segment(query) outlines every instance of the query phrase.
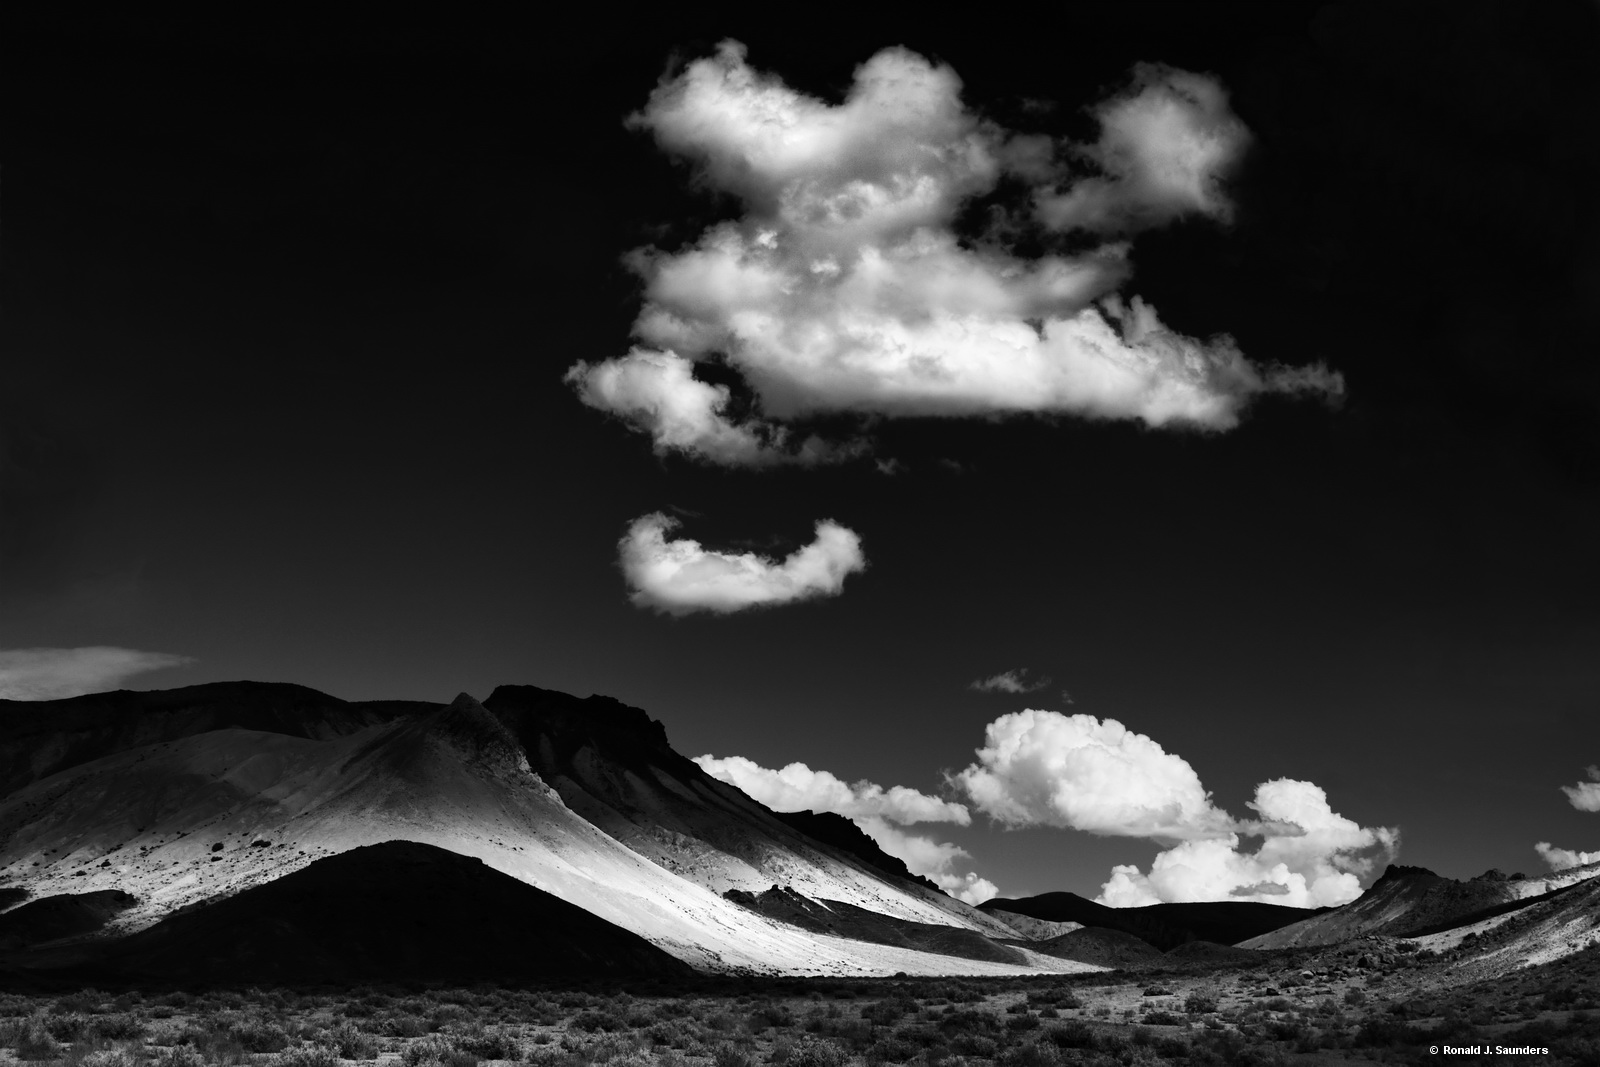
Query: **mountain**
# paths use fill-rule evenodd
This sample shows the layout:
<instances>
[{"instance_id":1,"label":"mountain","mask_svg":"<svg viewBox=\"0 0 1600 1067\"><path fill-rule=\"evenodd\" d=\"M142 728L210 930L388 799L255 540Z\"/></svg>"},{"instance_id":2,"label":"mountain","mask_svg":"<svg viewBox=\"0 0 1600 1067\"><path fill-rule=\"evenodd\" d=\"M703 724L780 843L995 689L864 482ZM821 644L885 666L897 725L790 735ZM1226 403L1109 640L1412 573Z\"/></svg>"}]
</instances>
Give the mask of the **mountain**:
<instances>
[{"instance_id":1,"label":"mountain","mask_svg":"<svg viewBox=\"0 0 1600 1067\"><path fill-rule=\"evenodd\" d=\"M910 876L871 843L845 837L834 820L809 820L832 840L807 835L807 821L780 816L671 749L662 726L642 711L606 697L578 698L530 686L499 686L484 702L517 739L537 773L557 791L568 808L636 852L719 895L733 889L756 893L778 884L815 899L836 900L909 921L959 926L992 936L1015 936L1004 924Z\"/></svg>"},{"instance_id":2,"label":"mountain","mask_svg":"<svg viewBox=\"0 0 1600 1067\"><path fill-rule=\"evenodd\" d=\"M9 733L19 786L0 798L0 887L42 897L109 891L131 894L134 903L82 938L124 938L284 879L330 858L384 842L409 841L449 851L572 904L705 972L875 974L1022 973L1085 968L1022 949L951 956L919 947L916 938L851 939L786 923L724 897L730 891L760 892L779 884L818 902L981 939L1016 936L1003 922L883 868L881 859L809 836L672 750L663 729L643 712L604 698L583 699L530 687L502 687L483 705L464 694L448 705L397 702L365 707L298 688L233 683L156 694L107 694L90 703L41 702ZM52 730L50 712L58 703L67 712Z\"/></svg>"},{"instance_id":3,"label":"mountain","mask_svg":"<svg viewBox=\"0 0 1600 1067\"><path fill-rule=\"evenodd\" d=\"M1230 946L1305 919L1308 910L1248 901L1231 901L1157 904L1133 908L1111 908L1069 892L1054 892L1021 899L993 898L979 907L990 914L1013 913L1048 922L1080 924L1084 927L1118 931L1136 936L1163 952L1190 941L1207 941Z\"/></svg>"},{"instance_id":4,"label":"mountain","mask_svg":"<svg viewBox=\"0 0 1600 1067\"><path fill-rule=\"evenodd\" d=\"M642 938L550 894L490 868L480 860L422 843L392 840L320 859L293 873L160 922L113 945L96 963L124 976L174 978L204 982L310 982L425 979L461 981L642 976L686 976L693 973L687 965Z\"/></svg>"},{"instance_id":5,"label":"mountain","mask_svg":"<svg viewBox=\"0 0 1600 1067\"><path fill-rule=\"evenodd\" d=\"M0 797L57 772L114 753L224 728L251 730L308 738L343 736L398 716L438 707L424 702L402 701L347 702L302 686L284 683L231 682L206 684L161 691L139 692L125 690L40 702L0 699Z\"/></svg>"},{"instance_id":6,"label":"mountain","mask_svg":"<svg viewBox=\"0 0 1600 1067\"><path fill-rule=\"evenodd\" d=\"M1242 942L1243 947L1266 949L1332 944L1365 936L1411 937L1441 931L1522 907L1532 900L1600 874L1600 863L1547 875L1508 877L1496 871L1465 881L1442 877L1424 868L1392 865L1356 900Z\"/></svg>"},{"instance_id":7,"label":"mountain","mask_svg":"<svg viewBox=\"0 0 1600 1067\"><path fill-rule=\"evenodd\" d=\"M805 810L794 812L773 812L779 820L814 840L828 844L864 862L878 872L916 883L936 892L940 892L939 887L929 879L912 874L903 861L884 852L871 837L849 818L836 813Z\"/></svg>"}]
</instances>

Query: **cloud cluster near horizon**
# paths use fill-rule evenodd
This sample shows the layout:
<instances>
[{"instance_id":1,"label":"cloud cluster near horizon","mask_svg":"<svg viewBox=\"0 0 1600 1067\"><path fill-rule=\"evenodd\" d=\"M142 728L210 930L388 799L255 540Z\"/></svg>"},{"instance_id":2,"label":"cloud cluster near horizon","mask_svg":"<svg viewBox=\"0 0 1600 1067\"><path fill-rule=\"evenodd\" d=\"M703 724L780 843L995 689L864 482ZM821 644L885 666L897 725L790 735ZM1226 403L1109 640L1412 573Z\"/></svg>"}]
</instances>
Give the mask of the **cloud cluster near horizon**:
<instances>
[{"instance_id":1,"label":"cloud cluster near horizon","mask_svg":"<svg viewBox=\"0 0 1600 1067\"><path fill-rule=\"evenodd\" d=\"M89 646L74 648L36 648L0 650L0 699L27 701L51 700L110 690L129 677L151 671L188 665L196 661L189 657L106 646Z\"/></svg>"},{"instance_id":2,"label":"cloud cluster near horizon","mask_svg":"<svg viewBox=\"0 0 1600 1067\"><path fill-rule=\"evenodd\" d=\"M1553 870L1558 871L1600 862L1600 851L1584 852L1555 847L1550 842L1539 842L1533 847L1540 856Z\"/></svg>"},{"instance_id":3,"label":"cloud cluster near horizon","mask_svg":"<svg viewBox=\"0 0 1600 1067\"><path fill-rule=\"evenodd\" d=\"M1171 845L1154 859L1148 874L1129 864L1115 867L1097 899L1118 907L1162 902L1244 899L1306 907L1343 904L1361 894L1360 876L1398 848L1398 832L1389 828L1366 828L1332 811L1324 791L1313 783L1282 778L1260 784L1250 806L1258 818L1238 819L1216 806L1189 762L1115 720L1029 709L1000 717L987 727L985 745L976 751L977 761L950 778L980 811L1009 827L1058 826L1109 836L1143 837ZM1253 851L1241 846L1245 836L1262 839Z\"/></svg>"},{"instance_id":4,"label":"cloud cluster near horizon","mask_svg":"<svg viewBox=\"0 0 1600 1067\"><path fill-rule=\"evenodd\" d=\"M727 41L657 88L630 124L651 132L662 149L696 163L702 181L741 200L741 217L712 226L681 252L639 249L627 261L644 282L645 302L632 331L641 343L623 357L573 365L565 376L583 401L651 435L656 449L725 465L814 464L861 453L862 449L791 439L782 421L831 412L910 416L964 416L1050 412L1227 430L1251 397L1264 392L1341 392L1342 381L1322 368L1290 369L1252 365L1226 335L1203 341L1169 329L1148 302L1120 292L1130 273L1129 235L1189 213L1226 219L1230 207L1220 184L1250 139L1213 78L1142 64L1127 90L1098 108L1101 139L1088 147L1012 135L966 108L956 72L903 48L885 48L859 67L845 101L835 105L803 94L747 64L744 45ZM996 234L976 243L958 238L954 224L963 203L994 190L1007 175L1032 188L1031 224L1037 231L1095 235L1089 251L1022 258ZM694 364L716 359L735 370L754 394L760 413L743 419L729 413L730 390L694 378Z\"/></svg>"},{"instance_id":5,"label":"cloud cluster near horizon","mask_svg":"<svg viewBox=\"0 0 1600 1067\"><path fill-rule=\"evenodd\" d=\"M975 691L1019 694L1035 692L1049 686L1052 680L1048 675L1034 680L1029 678L1028 668L1017 668L988 677L975 680L969 683L968 688Z\"/></svg>"},{"instance_id":6,"label":"cloud cluster near horizon","mask_svg":"<svg viewBox=\"0 0 1600 1067\"><path fill-rule=\"evenodd\" d=\"M678 616L695 612L727 613L840 594L845 578L866 568L860 539L853 531L829 520L817 522L815 540L779 562L753 553L733 554L709 550L693 539L668 540L666 535L680 523L663 513L653 513L635 520L619 543L621 565L635 605Z\"/></svg>"},{"instance_id":7,"label":"cloud cluster near horizon","mask_svg":"<svg viewBox=\"0 0 1600 1067\"><path fill-rule=\"evenodd\" d=\"M707 753L694 760L709 775L736 787L775 812L804 811L832 812L850 818L888 854L902 860L912 873L929 877L954 897L974 905L999 894L994 883L972 872L958 875L953 868L956 860L970 856L964 848L923 835L908 833L901 827L925 822L969 825L971 820L967 807L902 786L886 788L864 779L850 784L825 770L815 770L798 761L779 769L766 768L742 756L716 757Z\"/></svg>"},{"instance_id":8,"label":"cloud cluster near horizon","mask_svg":"<svg viewBox=\"0 0 1600 1067\"><path fill-rule=\"evenodd\" d=\"M1560 787L1573 807L1582 811L1595 812L1600 810L1600 766L1591 765L1585 769L1588 781L1580 782L1572 786L1564 786Z\"/></svg>"}]
</instances>

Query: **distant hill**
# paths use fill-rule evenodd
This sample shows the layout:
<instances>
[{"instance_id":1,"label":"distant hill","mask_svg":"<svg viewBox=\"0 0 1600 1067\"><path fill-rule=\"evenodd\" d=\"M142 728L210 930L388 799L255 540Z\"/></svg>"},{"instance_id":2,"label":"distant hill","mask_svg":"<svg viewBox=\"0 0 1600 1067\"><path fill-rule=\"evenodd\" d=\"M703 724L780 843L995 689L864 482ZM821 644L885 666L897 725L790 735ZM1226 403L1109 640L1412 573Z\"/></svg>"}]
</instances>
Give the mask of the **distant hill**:
<instances>
[{"instance_id":1,"label":"distant hill","mask_svg":"<svg viewBox=\"0 0 1600 1067\"><path fill-rule=\"evenodd\" d=\"M120 890L100 890L76 894L65 894L33 899L0 915L0 950L14 950L68 937L91 933L103 929L109 920L137 903L137 897Z\"/></svg>"},{"instance_id":2,"label":"distant hill","mask_svg":"<svg viewBox=\"0 0 1600 1067\"><path fill-rule=\"evenodd\" d=\"M1081 923L1084 927L1120 931L1134 935L1163 952L1190 941L1207 941L1229 946L1305 919L1319 912L1251 901L1231 901L1157 904L1134 908L1111 908L1069 892L1054 892L1021 899L994 898L979 906L984 911L1014 913L1046 921Z\"/></svg>"},{"instance_id":3,"label":"distant hill","mask_svg":"<svg viewBox=\"0 0 1600 1067\"><path fill-rule=\"evenodd\" d=\"M163 921L115 944L103 961L118 972L133 977L179 978L194 983L300 982L429 979L464 981L565 977L675 976L692 974L688 966L642 938L565 901L490 868L480 860L419 842L393 841L357 848L320 860L283 877Z\"/></svg>"},{"instance_id":4,"label":"distant hill","mask_svg":"<svg viewBox=\"0 0 1600 1067\"><path fill-rule=\"evenodd\" d=\"M306 738L341 737L397 717L436 709L440 705L414 701L347 702L301 685L242 681L205 684L158 691L116 691L49 701L0 700L0 797L49 775L121 751L220 729L253 730Z\"/></svg>"},{"instance_id":5,"label":"distant hill","mask_svg":"<svg viewBox=\"0 0 1600 1067\"><path fill-rule=\"evenodd\" d=\"M1243 947L1267 949L1331 944L1369 935L1407 937L1442 931L1523 906L1527 902L1600 873L1600 863L1547 875L1509 877L1493 871L1466 881L1447 878L1420 867L1392 865L1355 901L1244 941Z\"/></svg>"},{"instance_id":6,"label":"distant hill","mask_svg":"<svg viewBox=\"0 0 1600 1067\"><path fill-rule=\"evenodd\" d=\"M1086 927L1052 938L1030 943L1028 947L1036 951L1067 960L1119 969L1132 970L1163 965L1168 961L1162 952L1143 938L1125 931L1096 927Z\"/></svg>"}]
</instances>

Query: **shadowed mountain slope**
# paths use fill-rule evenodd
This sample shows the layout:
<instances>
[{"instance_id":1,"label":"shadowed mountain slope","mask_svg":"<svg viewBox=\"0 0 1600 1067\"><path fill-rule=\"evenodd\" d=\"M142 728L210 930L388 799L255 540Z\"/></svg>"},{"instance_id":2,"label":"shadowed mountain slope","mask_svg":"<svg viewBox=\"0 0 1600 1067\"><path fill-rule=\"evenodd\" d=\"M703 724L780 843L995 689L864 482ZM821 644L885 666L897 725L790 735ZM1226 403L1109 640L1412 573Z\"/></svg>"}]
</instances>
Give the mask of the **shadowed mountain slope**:
<instances>
[{"instance_id":1,"label":"shadowed mountain slope","mask_svg":"<svg viewBox=\"0 0 1600 1067\"><path fill-rule=\"evenodd\" d=\"M564 977L674 976L693 973L687 965L638 936L565 901L490 868L480 860L414 841L393 841L357 848L320 860L283 877L162 922L113 945L103 962L128 976L175 978L199 983L438 979L462 981Z\"/></svg>"},{"instance_id":2,"label":"shadowed mountain slope","mask_svg":"<svg viewBox=\"0 0 1600 1067\"><path fill-rule=\"evenodd\" d=\"M116 691L51 701L0 700L0 797L54 773L122 751L220 729L242 729L313 739L343 736L402 715L422 713L439 707L425 702L399 701L347 702L300 685L243 681L197 685L162 691Z\"/></svg>"},{"instance_id":3,"label":"shadowed mountain slope","mask_svg":"<svg viewBox=\"0 0 1600 1067\"><path fill-rule=\"evenodd\" d=\"M94 932L104 928L111 919L135 905L138 898L120 890L101 890L85 893L59 895L32 900L0 915L0 950L12 950Z\"/></svg>"},{"instance_id":4,"label":"shadowed mountain slope","mask_svg":"<svg viewBox=\"0 0 1600 1067\"><path fill-rule=\"evenodd\" d=\"M939 893L939 887L929 879L912 874L903 861L884 852L872 838L850 819L837 813L806 811L773 813L779 820L814 840L828 844L856 858L879 872L914 882Z\"/></svg>"},{"instance_id":5,"label":"shadowed mountain slope","mask_svg":"<svg viewBox=\"0 0 1600 1067\"><path fill-rule=\"evenodd\" d=\"M1128 970L1161 966L1169 962L1163 952L1141 937L1125 931L1096 927L1087 927L1049 939L1031 942L1029 948L1042 953L1086 964Z\"/></svg>"},{"instance_id":6,"label":"shadowed mountain slope","mask_svg":"<svg viewBox=\"0 0 1600 1067\"><path fill-rule=\"evenodd\" d=\"M1018 899L994 898L979 906L982 910L1014 913L1052 922L1075 922L1091 928L1123 931L1135 935L1163 952L1189 941L1204 940L1228 946L1296 922L1318 912L1257 902L1233 901L1158 904L1134 908L1111 908L1066 891Z\"/></svg>"},{"instance_id":7,"label":"shadowed mountain slope","mask_svg":"<svg viewBox=\"0 0 1600 1067\"><path fill-rule=\"evenodd\" d=\"M1465 881L1443 877L1423 868L1392 865L1356 901L1242 942L1243 947L1263 949L1324 945L1370 935L1404 937L1436 932L1516 909L1521 904L1600 874L1600 863L1535 877L1509 877L1493 872Z\"/></svg>"},{"instance_id":8,"label":"shadowed mountain slope","mask_svg":"<svg viewBox=\"0 0 1600 1067\"><path fill-rule=\"evenodd\" d=\"M1004 963L1025 964L1027 959L1021 951L1000 944L974 931L942 924L918 923L886 916L839 901L809 899L785 887L774 886L759 895L732 889L726 895L730 900L774 919L816 932L881 944L894 945L953 956Z\"/></svg>"}]
</instances>

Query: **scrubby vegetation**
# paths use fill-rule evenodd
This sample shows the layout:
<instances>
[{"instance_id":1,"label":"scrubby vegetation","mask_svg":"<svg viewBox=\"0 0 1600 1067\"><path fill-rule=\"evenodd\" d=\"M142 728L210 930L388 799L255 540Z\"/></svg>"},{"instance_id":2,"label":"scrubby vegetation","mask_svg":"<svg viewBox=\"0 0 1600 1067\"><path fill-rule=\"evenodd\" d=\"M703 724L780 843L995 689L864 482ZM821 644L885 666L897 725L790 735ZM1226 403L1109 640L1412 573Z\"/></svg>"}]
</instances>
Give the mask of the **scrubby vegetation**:
<instances>
[{"instance_id":1,"label":"scrubby vegetation","mask_svg":"<svg viewBox=\"0 0 1600 1067\"><path fill-rule=\"evenodd\" d=\"M539 1067L878 1067L889 1063L927 1067L1054 1067L1058 1065L1266 1065L1290 1063L1307 1053L1395 1062L1430 1062L1429 1045L1492 1042L1550 1048L1542 1064L1600 1061L1600 1017L1586 1009L1588 986L1560 985L1492 1007L1480 991L1442 1002L1335 991L1330 985L1247 974L1200 979L1179 974L1156 985L1112 973L1011 979L707 980L690 988L601 989L361 987L355 989L101 992L90 989L63 995L0 995L0 1043L21 1063L81 1067L335 1067L378 1062L394 1067L485 1067L490 1064L527 1064Z\"/></svg>"}]
</instances>

